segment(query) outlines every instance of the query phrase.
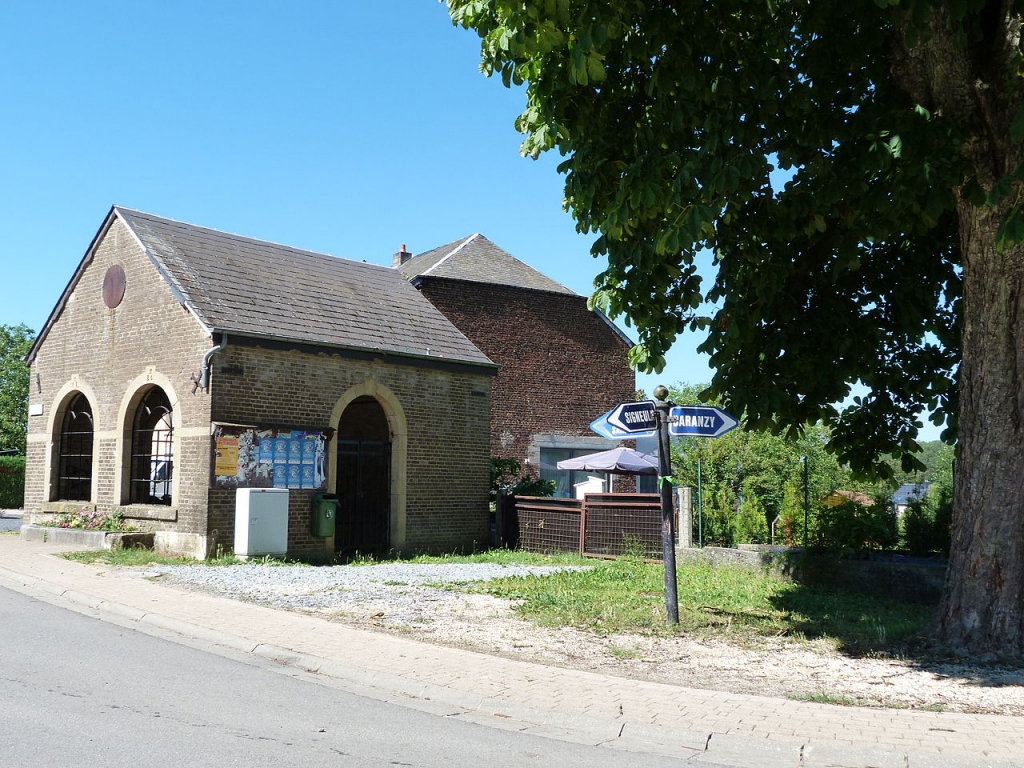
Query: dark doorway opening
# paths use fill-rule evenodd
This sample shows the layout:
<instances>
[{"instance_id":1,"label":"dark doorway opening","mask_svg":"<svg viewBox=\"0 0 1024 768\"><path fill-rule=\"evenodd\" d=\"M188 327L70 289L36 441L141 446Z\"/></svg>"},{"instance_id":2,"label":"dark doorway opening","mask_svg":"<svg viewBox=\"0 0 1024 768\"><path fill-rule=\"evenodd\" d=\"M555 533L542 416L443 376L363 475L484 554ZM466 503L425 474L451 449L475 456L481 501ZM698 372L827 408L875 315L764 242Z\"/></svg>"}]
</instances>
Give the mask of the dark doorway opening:
<instances>
[{"instance_id":1,"label":"dark doorway opening","mask_svg":"<svg viewBox=\"0 0 1024 768\"><path fill-rule=\"evenodd\" d=\"M336 493L339 499L335 533L335 551L341 553L365 553L386 551L390 544L390 515L391 497L390 486L391 450L390 429L385 412L373 397L362 395L347 406L340 419L337 442L337 482Z\"/></svg>"}]
</instances>

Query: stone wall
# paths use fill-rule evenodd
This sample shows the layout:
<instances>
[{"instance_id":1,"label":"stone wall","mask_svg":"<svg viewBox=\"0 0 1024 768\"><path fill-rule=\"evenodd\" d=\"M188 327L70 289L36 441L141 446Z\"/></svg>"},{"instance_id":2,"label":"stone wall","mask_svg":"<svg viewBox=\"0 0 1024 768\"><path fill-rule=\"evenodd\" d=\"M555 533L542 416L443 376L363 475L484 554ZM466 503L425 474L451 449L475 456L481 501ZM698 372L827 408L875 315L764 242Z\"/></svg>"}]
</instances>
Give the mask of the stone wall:
<instances>
[{"instance_id":1,"label":"stone wall","mask_svg":"<svg viewBox=\"0 0 1024 768\"><path fill-rule=\"evenodd\" d=\"M391 488L391 547L401 550L449 550L478 548L489 540L488 465L490 375L476 367L430 362L399 364L342 353L314 352L294 345L229 339L225 348L214 357L211 385L214 421L254 425L337 430L346 406L359 397L372 396L386 413L392 441ZM289 553L298 556L323 554L330 543L309 533L313 491L292 490L290 504ZM234 491L213 491L210 495L210 526L220 542L233 541ZM335 434L328 444L328 491L336 491Z\"/></svg>"},{"instance_id":2,"label":"stone wall","mask_svg":"<svg viewBox=\"0 0 1024 768\"><path fill-rule=\"evenodd\" d=\"M804 584L861 592L867 594L891 596L906 600L937 603L943 588L947 564L940 560L903 558L897 555L876 555L876 559L854 559L814 554L804 557L802 551L776 547L740 549L705 547L701 548L677 548L677 562L703 561L715 565L729 565L756 569L765 568Z\"/></svg>"}]
</instances>

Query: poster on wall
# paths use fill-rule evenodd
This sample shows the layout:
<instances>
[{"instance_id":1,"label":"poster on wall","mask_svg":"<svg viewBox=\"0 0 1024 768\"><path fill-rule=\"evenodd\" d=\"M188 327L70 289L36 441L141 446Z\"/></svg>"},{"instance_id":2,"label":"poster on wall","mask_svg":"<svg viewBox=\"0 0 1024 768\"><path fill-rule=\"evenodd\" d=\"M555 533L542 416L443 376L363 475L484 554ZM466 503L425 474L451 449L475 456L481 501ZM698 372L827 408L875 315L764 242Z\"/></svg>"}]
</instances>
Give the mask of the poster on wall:
<instances>
[{"instance_id":1,"label":"poster on wall","mask_svg":"<svg viewBox=\"0 0 1024 768\"><path fill-rule=\"evenodd\" d=\"M213 488L232 489L243 487L271 487L293 489L323 490L326 485L326 467L325 463L327 436L326 431L270 428L223 424L215 424L213 436Z\"/></svg>"}]
</instances>

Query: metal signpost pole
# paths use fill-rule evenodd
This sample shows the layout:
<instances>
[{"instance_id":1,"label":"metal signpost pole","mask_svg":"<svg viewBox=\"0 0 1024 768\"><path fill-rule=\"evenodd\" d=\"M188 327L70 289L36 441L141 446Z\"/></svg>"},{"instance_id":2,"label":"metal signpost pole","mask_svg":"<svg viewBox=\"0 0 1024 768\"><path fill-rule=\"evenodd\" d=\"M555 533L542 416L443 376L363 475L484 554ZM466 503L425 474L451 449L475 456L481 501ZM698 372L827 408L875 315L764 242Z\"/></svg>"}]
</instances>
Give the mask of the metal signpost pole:
<instances>
[{"instance_id":1,"label":"metal signpost pole","mask_svg":"<svg viewBox=\"0 0 1024 768\"><path fill-rule=\"evenodd\" d=\"M662 534L665 596L668 625L675 625L679 624L678 606L672 497L672 473L668 425L671 403L667 402L668 392L666 387L660 385L654 389L655 407L658 414L659 459L659 483L662 518Z\"/></svg>"},{"instance_id":2,"label":"metal signpost pole","mask_svg":"<svg viewBox=\"0 0 1024 768\"><path fill-rule=\"evenodd\" d=\"M698 457L697 464L697 484L698 506L698 530L699 534L698 539L700 548L703 548L703 518L702 520L703 510L702 483L702 462L700 457Z\"/></svg>"}]
</instances>

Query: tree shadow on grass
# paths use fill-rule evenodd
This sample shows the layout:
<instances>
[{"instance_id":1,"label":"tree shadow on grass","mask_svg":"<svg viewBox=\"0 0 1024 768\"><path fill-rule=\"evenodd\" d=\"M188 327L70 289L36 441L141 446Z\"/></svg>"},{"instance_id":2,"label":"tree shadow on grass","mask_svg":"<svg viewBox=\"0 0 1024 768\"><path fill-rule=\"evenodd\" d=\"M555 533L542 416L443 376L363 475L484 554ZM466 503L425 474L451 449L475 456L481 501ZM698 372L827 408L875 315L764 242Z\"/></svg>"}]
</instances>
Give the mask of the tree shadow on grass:
<instances>
[{"instance_id":1,"label":"tree shadow on grass","mask_svg":"<svg viewBox=\"0 0 1024 768\"><path fill-rule=\"evenodd\" d=\"M831 638L836 641L839 652L854 658L890 658L942 678L961 681L964 685L993 688L1024 685L1024 659L992 661L959 657L937 643L932 636L939 600L909 599L898 594L898 589L868 592L856 589L795 583L792 587L772 598L773 607L787 615L790 632L810 639Z\"/></svg>"}]
</instances>

